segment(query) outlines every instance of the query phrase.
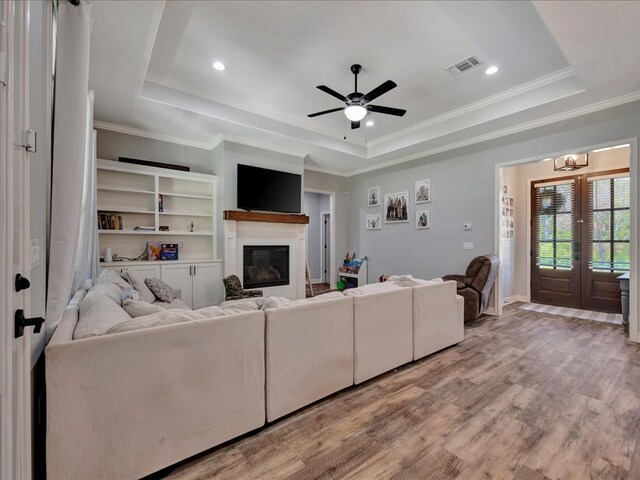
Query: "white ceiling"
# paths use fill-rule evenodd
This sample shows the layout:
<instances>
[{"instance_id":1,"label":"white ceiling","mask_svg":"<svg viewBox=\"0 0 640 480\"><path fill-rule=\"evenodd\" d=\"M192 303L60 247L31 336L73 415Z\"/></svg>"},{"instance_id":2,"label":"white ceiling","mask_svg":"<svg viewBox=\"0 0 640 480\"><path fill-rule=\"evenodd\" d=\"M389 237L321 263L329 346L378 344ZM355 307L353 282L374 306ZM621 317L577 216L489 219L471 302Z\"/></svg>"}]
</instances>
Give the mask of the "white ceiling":
<instances>
[{"instance_id":1,"label":"white ceiling","mask_svg":"<svg viewBox=\"0 0 640 480\"><path fill-rule=\"evenodd\" d=\"M376 168L634 100L640 99L640 2L530 2L526 1L466 2L300 1L165 2L145 1L93 2L90 85L96 92L95 115L97 126L209 148L222 138L304 156L307 167L347 175ZM307 113L342 106L340 101L314 88L322 83L345 95L353 91L353 77L348 66L359 62L364 68L359 78L359 90L365 93L390 78L399 86L371 103L407 109L404 118L373 114L376 125L351 131L342 112L309 119ZM453 78L445 68L470 55L476 55L484 65ZM501 66L498 75L486 76L482 71L490 64ZM228 68L222 73L212 69L213 60L223 61Z\"/></svg>"}]
</instances>

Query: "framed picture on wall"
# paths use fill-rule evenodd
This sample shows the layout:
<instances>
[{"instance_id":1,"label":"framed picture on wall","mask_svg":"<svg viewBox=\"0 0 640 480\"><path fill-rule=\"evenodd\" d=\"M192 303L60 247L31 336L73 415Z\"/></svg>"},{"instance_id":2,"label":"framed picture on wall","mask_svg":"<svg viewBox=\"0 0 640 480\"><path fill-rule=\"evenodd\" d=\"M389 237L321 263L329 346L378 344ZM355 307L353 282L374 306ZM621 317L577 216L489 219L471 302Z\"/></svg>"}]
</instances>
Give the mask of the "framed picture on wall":
<instances>
[{"instance_id":1,"label":"framed picture on wall","mask_svg":"<svg viewBox=\"0 0 640 480\"><path fill-rule=\"evenodd\" d=\"M372 215L366 215L366 230L376 230L381 229L381 215L379 214L374 214Z\"/></svg>"},{"instance_id":2,"label":"framed picture on wall","mask_svg":"<svg viewBox=\"0 0 640 480\"><path fill-rule=\"evenodd\" d=\"M386 194L384 198L385 218L385 223L393 223L408 222L408 192L400 192L396 193Z\"/></svg>"},{"instance_id":3,"label":"framed picture on wall","mask_svg":"<svg viewBox=\"0 0 640 480\"><path fill-rule=\"evenodd\" d=\"M379 187L377 185L376 187L372 187L368 189L367 196L368 207L372 207L381 205L379 201L380 199Z\"/></svg>"},{"instance_id":4,"label":"framed picture on wall","mask_svg":"<svg viewBox=\"0 0 640 480\"><path fill-rule=\"evenodd\" d=\"M417 204L422 203L426 203L431 201L431 192L430 179L415 182L415 203Z\"/></svg>"},{"instance_id":5,"label":"framed picture on wall","mask_svg":"<svg viewBox=\"0 0 640 480\"><path fill-rule=\"evenodd\" d=\"M430 212L428 211L417 211L416 214L416 228L419 229L426 229L430 228Z\"/></svg>"}]
</instances>

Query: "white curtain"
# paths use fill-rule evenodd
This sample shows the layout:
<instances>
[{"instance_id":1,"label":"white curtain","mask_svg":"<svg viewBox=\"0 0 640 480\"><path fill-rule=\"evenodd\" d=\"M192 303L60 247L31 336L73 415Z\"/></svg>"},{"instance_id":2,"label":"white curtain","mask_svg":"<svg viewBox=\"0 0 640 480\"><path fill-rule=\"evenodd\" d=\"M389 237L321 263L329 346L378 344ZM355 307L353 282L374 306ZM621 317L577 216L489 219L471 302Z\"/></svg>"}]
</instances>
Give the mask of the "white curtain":
<instances>
[{"instance_id":1,"label":"white curtain","mask_svg":"<svg viewBox=\"0 0 640 480\"><path fill-rule=\"evenodd\" d=\"M47 342L61 319L72 292L76 256L80 228L87 143L87 98L89 71L89 52L91 20L89 3L83 1L76 7L65 1L59 4L57 18L55 104L51 190L51 209L48 281L46 316Z\"/></svg>"},{"instance_id":2,"label":"white curtain","mask_svg":"<svg viewBox=\"0 0 640 480\"><path fill-rule=\"evenodd\" d=\"M99 274L98 237L96 218L97 204L96 133L93 129L93 115L94 93L91 89L88 94L86 136L86 156L84 166L83 190L78 241L73 280L71 294L81 288L91 288L92 280L97 278Z\"/></svg>"}]
</instances>

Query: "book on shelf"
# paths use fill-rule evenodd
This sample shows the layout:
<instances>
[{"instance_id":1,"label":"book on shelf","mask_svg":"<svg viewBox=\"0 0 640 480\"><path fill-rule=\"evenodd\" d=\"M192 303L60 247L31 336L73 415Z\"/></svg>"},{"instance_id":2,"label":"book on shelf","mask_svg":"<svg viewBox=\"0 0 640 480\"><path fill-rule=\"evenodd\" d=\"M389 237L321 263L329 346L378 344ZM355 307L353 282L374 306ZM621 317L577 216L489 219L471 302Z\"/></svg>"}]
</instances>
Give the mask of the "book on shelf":
<instances>
[{"instance_id":1,"label":"book on shelf","mask_svg":"<svg viewBox=\"0 0 640 480\"><path fill-rule=\"evenodd\" d=\"M123 230L123 221L122 216L114 213L108 212L98 211L98 219L97 217L98 225L99 230Z\"/></svg>"}]
</instances>

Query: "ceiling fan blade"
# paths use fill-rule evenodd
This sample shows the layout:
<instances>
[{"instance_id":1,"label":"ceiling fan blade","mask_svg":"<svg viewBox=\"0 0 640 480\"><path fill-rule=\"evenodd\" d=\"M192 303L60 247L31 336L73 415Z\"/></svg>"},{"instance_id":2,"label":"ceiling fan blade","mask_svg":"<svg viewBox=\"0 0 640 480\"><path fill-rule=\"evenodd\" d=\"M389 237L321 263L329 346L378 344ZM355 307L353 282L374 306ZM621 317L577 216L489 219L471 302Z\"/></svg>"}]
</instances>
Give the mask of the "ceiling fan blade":
<instances>
[{"instance_id":1,"label":"ceiling fan blade","mask_svg":"<svg viewBox=\"0 0 640 480\"><path fill-rule=\"evenodd\" d=\"M351 130L360 128L360 121L352 121L351 124Z\"/></svg>"},{"instance_id":2,"label":"ceiling fan blade","mask_svg":"<svg viewBox=\"0 0 640 480\"><path fill-rule=\"evenodd\" d=\"M367 103L382 95L396 87L397 85L396 83L390 80L388 80L377 87L362 97L362 102Z\"/></svg>"},{"instance_id":3,"label":"ceiling fan blade","mask_svg":"<svg viewBox=\"0 0 640 480\"><path fill-rule=\"evenodd\" d=\"M336 108L310 114L307 116L310 117L310 118L326 114L344 110L344 107L338 107L340 108Z\"/></svg>"},{"instance_id":4,"label":"ceiling fan blade","mask_svg":"<svg viewBox=\"0 0 640 480\"><path fill-rule=\"evenodd\" d=\"M330 88L324 85L320 85L316 87L324 92L329 94L341 100L341 101L346 102L347 98L341 94Z\"/></svg>"},{"instance_id":5,"label":"ceiling fan blade","mask_svg":"<svg viewBox=\"0 0 640 480\"><path fill-rule=\"evenodd\" d=\"M396 108L381 106L372 105L368 105L364 108L372 112L392 115L399 116L403 116L406 112L406 110Z\"/></svg>"}]
</instances>

